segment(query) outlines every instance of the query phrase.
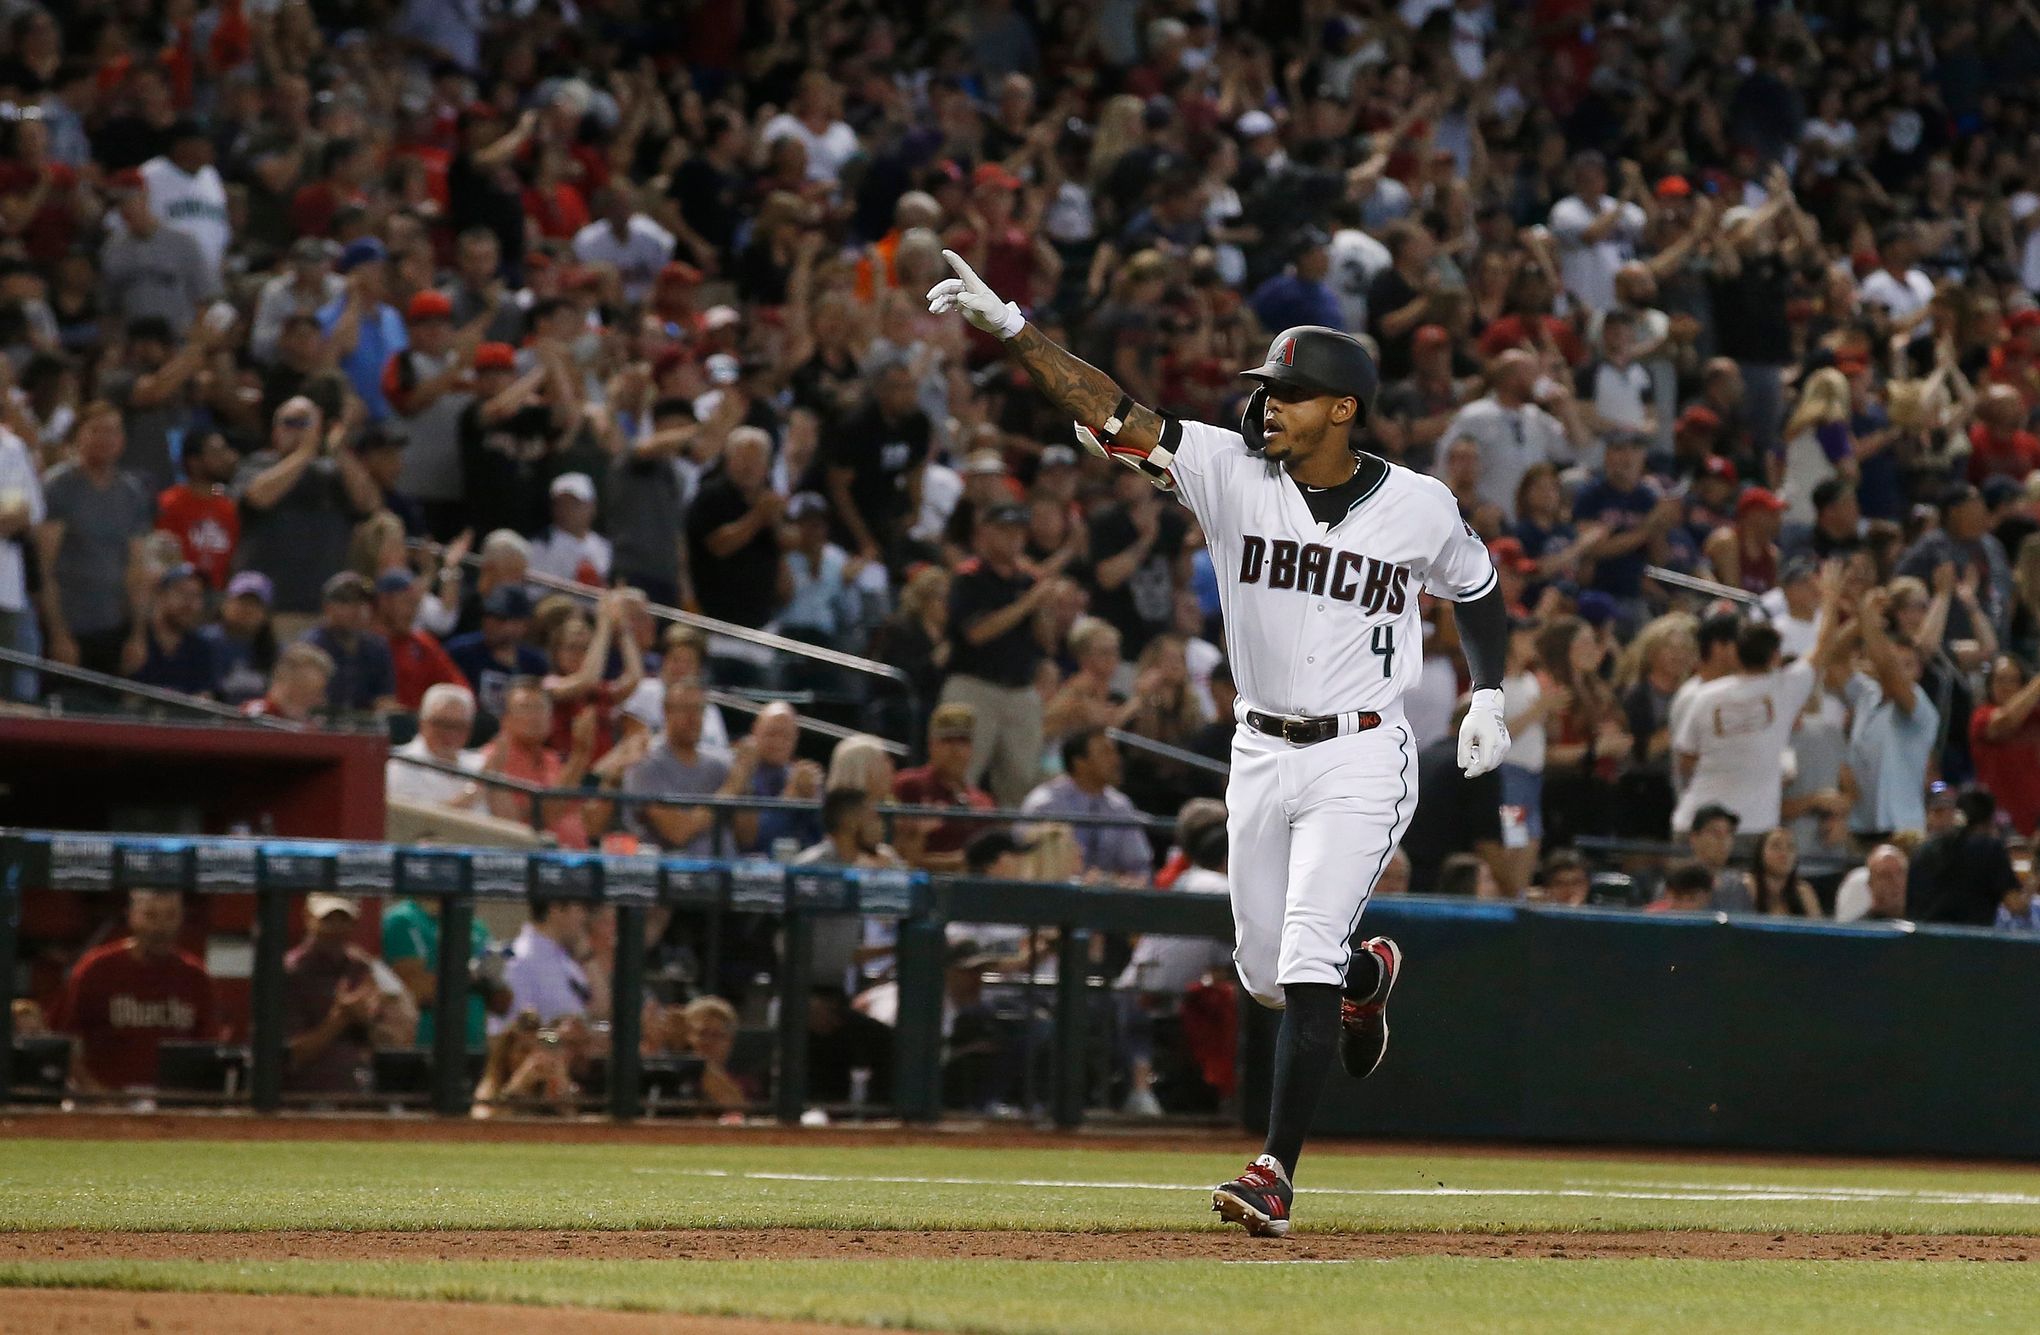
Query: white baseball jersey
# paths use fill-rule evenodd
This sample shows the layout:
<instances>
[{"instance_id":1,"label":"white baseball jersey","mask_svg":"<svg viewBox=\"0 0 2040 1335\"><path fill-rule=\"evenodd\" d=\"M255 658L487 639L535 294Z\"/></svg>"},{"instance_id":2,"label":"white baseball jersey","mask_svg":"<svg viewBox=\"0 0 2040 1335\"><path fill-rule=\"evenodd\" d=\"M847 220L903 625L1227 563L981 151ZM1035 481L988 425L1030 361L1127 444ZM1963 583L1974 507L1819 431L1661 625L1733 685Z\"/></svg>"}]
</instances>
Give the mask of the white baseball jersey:
<instances>
[{"instance_id":1,"label":"white baseball jersey","mask_svg":"<svg viewBox=\"0 0 2040 1335\"><path fill-rule=\"evenodd\" d=\"M1378 485L1355 500L1342 519L1328 526L1316 520L1297 485L1278 464L1248 451L1239 432L1184 422L1170 469L1178 495L1199 520L1213 555L1233 676L1243 698L1256 709L1308 717L1393 709L1420 677L1423 641L1416 597L1421 590L1457 602L1482 596L1497 579L1487 548L1460 517L1454 495L1438 480L1391 464Z\"/></svg>"},{"instance_id":2,"label":"white baseball jersey","mask_svg":"<svg viewBox=\"0 0 2040 1335\"><path fill-rule=\"evenodd\" d=\"M1202 523L1217 571L1233 675L1245 704L1269 713L1315 717L1370 710L1382 716L1376 725L1311 744L1294 744L1240 725L1235 731L1227 791L1230 887L1235 926L1234 958L1245 990L1264 1006L1281 1007L1290 984L1345 984L1352 936L1372 889L1418 803L1416 742L1400 703L1422 674L1421 591L1463 602L1492 590L1497 579L1485 547L1460 518L1454 497L1440 481L1392 465L1332 523L1321 523L1282 466L1249 452L1237 432L1184 422L1169 466L1177 494Z\"/></svg>"}]
</instances>

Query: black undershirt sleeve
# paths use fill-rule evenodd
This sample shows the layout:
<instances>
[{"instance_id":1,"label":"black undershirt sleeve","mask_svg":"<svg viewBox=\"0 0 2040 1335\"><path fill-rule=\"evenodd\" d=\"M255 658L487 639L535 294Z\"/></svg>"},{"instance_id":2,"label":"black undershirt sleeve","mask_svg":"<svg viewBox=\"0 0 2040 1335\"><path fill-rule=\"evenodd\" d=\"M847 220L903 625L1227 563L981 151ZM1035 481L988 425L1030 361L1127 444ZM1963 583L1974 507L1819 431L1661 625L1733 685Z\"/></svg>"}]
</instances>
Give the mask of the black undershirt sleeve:
<instances>
[{"instance_id":1,"label":"black undershirt sleeve","mask_svg":"<svg viewBox=\"0 0 2040 1335\"><path fill-rule=\"evenodd\" d=\"M1478 598L1456 604L1455 609L1462 649L1466 659L1474 689L1499 689L1505 676L1509 630L1507 609L1498 582Z\"/></svg>"}]
</instances>

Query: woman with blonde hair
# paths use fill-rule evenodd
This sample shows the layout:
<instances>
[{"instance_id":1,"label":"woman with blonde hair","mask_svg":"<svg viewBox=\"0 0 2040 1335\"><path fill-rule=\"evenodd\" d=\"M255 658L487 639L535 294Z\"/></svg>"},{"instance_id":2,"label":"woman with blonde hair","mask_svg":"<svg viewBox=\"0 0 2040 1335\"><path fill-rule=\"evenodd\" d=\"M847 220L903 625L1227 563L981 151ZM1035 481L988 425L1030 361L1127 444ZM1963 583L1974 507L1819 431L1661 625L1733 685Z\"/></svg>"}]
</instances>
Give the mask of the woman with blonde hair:
<instances>
[{"instance_id":1,"label":"woman with blonde hair","mask_svg":"<svg viewBox=\"0 0 2040 1335\"><path fill-rule=\"evenodd\" d=\"M392 511L380 510L359 523L352 532L345 567L373 582L381 575L392 570L407 568L408 562L405 531L402 520Z\"/></svg>"},{"instance_id":2,"label":"woman with blonde hair","mask_svg":"<svg viewBox=\"0 0 2040 1335\"><path fill-rule=\"evenodd\" d=\"M1697 618L1687 613L1669 613L1646 624L1618 659L1613 680L1635 748L1617 780L1627 830L1656 837L1668 828L1674 807L1670 710L1673 697L1695 671L1699 659Z\"/></svg>"},{"instance_id":3,"label":"woman with blonde hair","mask_svg":"<svg viewBox=\"0 0 2040 1335\"><path fill-rule=\"evenodd\" d=\"M741 1079L732 1074L729 1067L739 1026L737 1013L727 1000L715 996L703 996L685 1006L684 1015L694 1053L703 1063L700 1093L702 1100L727 1115L741 1112L750 1096Z\"/></svg>"},{"instance_id":4,"label":"woman with blonde hair","mask_svg":"<svg viewBox=\"0 0 2040 1335\"><path fill-rule=\"evenodd\" d=\"M1786 443L1778 491L1787 504L1786 516L1791 522L1810 523L1814 520L1813 490L1830 477L1842 476L1852 480L1857 476L1856 443L1849 427L1852 395L1848 378L1839 370L1829 366L1813 373L1807 380L1780 436Z\"/></svg>"}]
</instances>

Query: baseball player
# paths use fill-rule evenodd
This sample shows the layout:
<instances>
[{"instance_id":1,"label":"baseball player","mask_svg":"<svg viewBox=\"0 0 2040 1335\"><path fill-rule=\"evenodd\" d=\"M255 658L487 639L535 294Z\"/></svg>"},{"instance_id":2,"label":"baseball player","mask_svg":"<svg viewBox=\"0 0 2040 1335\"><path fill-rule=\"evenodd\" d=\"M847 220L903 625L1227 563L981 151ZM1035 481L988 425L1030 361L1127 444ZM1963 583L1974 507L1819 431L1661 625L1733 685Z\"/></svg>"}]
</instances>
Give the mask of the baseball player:
<instances>
[{"instance_id":1,"label":"baseball player","mask_svg":"<svg viewBox=\"0 0 2040 1335\"><path fill-rule=\"evenodd\" d=\"M1490 557L1442 483L1370 455L1360 447L1379 378L1371 357L1355 338L1324 326L1293 327L1274 338L1264 365L1242 373L1255 381L1238 431L1168 419L1132 401L1109 377L1045 338L952 252L943 253L955 274L928 293L931 313L955 312L996 338L1051 402L1074 417L1083 443L1174 492L1202 524L1220 580L1229 661L1239 693L1228 790L1229 887L1236 929L1235 962L1243 985L1261 1005L1282 1010L1266 1149L1239 1177L1214 1189L1213 1208L1253 1234L1285 1235L1291 1226L1292 1176L1336 1048L1348 1073L1365 1078L1381 1063L1388 1038L1385 1007L1402 965L1398 946L1382 937L1351 946L1360 912L1416 808L1416 749L1401 702L1420 674L1419 593L1455 601L1474 692L1459 738L1458 761L1469 777L1496 768L1509 750L1501 690L1508 638L1506 613Z\"/></svg>"}]
</instances>

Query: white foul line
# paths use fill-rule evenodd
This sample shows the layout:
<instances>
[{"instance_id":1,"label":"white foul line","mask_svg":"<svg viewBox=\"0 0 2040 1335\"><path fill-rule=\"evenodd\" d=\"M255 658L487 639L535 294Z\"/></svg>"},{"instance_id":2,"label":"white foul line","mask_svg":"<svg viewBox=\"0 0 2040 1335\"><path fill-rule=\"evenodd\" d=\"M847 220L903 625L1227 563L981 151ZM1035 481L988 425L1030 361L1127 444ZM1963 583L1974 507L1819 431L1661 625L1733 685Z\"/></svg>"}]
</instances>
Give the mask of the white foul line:
<instances>
[{"instance_id":1,"label":"white foul line","mask_svg":"<svg viewBox=\"0 0 2040 1335\"><path fill-rule=\"evenodd\" d=\"M1546 1198L1688 1202L1772 1202L1869 1203L1875 1201L1907 1201L1924 1205L1983 1205L2040 1206L2040 1195L2003 1192L1967 1192L1845 1187L1807 1187L1772 1184L1612 1183L1554 1188L1454 1188L1440 1185L1410 1188L1298 1188L1298 1196L1391 1197ZM1010 1187L1069 1189L1145 1190L1175 1192L1210 1190L1212 1183L1164 1183L1133 1181L979 1178L894 1175L859 1175L637 1167L634 1173L781 1182Z\"/></svg>"}]
</instances>

